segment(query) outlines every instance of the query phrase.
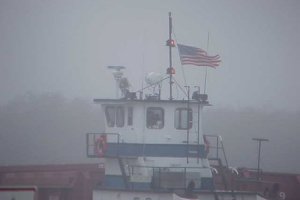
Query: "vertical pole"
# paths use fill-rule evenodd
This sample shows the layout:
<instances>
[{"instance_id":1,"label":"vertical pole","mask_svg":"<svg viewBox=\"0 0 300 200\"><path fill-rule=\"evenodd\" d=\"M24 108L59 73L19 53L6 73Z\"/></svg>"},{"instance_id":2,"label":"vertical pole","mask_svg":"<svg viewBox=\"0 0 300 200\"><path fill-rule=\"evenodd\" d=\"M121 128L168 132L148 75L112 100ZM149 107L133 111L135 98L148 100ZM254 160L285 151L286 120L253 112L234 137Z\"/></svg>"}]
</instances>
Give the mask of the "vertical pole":
<instances>
[{"instance_id":1,"label":"vertical pole","mask_svg":"<svg viewBox=\"0 0 300 200\"><path fill-rule=\"evenodd\" d=\"M200 149L200 103L198 100L197 104L198 102L197 109L197 113L198 111L197 116L198 114L197 118L198 116L197 125L197 155L198 153L197 159L197 163L199 163L200 151L199 147ZM200 92L200 87L199 89L199 94Z\"/></svg>"},{"instance_id":2,"label":"vertical pole","mask_svg":"<svg viewBox=\"0 0 300 200\"><path fill-rule=\"evenodd\" d=\"M207 76L207 68L208 68L206 65L205 70L205 76L204 89L204 94L206 94L206 90ZM208 32L207 46L207 52L208 54L209 42L209 34Z\"/></svg>"},{"instance_id":3,"label":"vertical pole","mask_svg":"<svg viewBox=\"0 0 300 200\"><path fill-rule=\"evenodd\" d=\"M219 158L219 137L217 137L217 150L216 155L217 153L217 158Z\"/></svg>"},{"instance_id":4,"label":"vertical pole","mask_svg":"<svg viewBox=\"0 0 300 200\"><path fill-rule=\"evenodd\" d=\"M197 122L197 163L199 163L200 152L199 148L200 140L200 101L198 101L197 104L198 104L197 107L197 119L198 117ZM197 88L199 95L200 93L200 88L199 86L195 86Z\"/></svg>"},{"instance_id":5,"label":"vertical pole","mask_svg":"<svg viewBox=\"0 0 300 200\"><path fill-rule=\"evenodd\" d=\"M257 172L258 170L257 175L257 180L259 180L260 176L260 163L261 149L261 140L257 141L259 142L259 146L258 157L258 161Z\"/></svg>"},{"instance_id":6,"label":"vertical pole","mask_svg":"<svg viewBox=\"0 0 300 200\"><path fill-rule=\"evenodd\" d=\"M172 83L173 85L172 76L172 72L171 74L172 68L172 47L169 43L169 88L170 86L169 90L170 92L169 96L169 100L173 100L172 93ZM173 40L172 39L172 21L171 12L169 12L169 41Z\"/></svg>"},{"instance_id":7,"label":"vertical pole","mask_svg":"<svg viewBox=\"0 0 300 200\"><path fill-rule=\"evenodd\" d=\"M188 98L187 103L187 163L189 163L189 150L190 152L189 145L189 136L190 120L189 110L190 108L190 86L185 86L187 89L187 94Z\"/></svg>"},{"instance_id":8,"label":"vertical pole","mask_svg":"<svg viewBox=\"0 0 300 200\"><path fill-rule=\"evenodd\" d=\"M260 167L261 151L261 142L265 141L269 141L268 139L260 138L254 138L251 140L257 141L259 146L258 149L258 155L257 170L257 180L260 180L261 173L260 172Z\"/></svg>"}]
</instances>

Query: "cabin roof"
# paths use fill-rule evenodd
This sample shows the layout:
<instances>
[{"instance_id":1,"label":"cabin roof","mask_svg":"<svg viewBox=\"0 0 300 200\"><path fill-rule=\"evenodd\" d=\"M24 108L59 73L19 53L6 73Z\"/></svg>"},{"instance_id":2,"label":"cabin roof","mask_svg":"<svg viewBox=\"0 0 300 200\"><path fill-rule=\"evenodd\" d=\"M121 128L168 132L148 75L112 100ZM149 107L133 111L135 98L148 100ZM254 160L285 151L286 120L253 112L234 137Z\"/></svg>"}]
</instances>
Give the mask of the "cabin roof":
<instances>
[{"instance_id":1,"label":"cabin roof","mask_svg":"<svg viewBox=\"0 0 300 200\"><path fill-rule=\"evenodd\" d=\"M183 104L187 104L188 102L188 100L162 100L144 99L94 99L94 102L97 103L128 103L132 102L139 103L137 102L144 103L155 103L174 104L178 104L182 103ZM192 104L196 104L200 103L200 105L207 106L211 106L211 104L207 101L203 101L189 100L189 103Z\"/></svg>"}]
</instances>

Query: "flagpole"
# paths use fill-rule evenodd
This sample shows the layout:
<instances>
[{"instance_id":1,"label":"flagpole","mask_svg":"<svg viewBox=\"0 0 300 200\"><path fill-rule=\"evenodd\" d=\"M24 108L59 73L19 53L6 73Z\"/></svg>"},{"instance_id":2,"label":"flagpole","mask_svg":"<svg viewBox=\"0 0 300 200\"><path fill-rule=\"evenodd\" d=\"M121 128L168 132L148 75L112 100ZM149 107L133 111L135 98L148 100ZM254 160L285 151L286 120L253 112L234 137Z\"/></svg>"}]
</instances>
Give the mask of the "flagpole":
<instances>
[{"instance_id":1,"label":"flagpole","mask_svg":"<svg viewBox=\"0 0 300 200\"><path fill-rule=\"evenodd\" d=\"M205 70L205 77L204 90L204 94L206 94L206 90L207 76L208 67L206 65ZM208 50L209 46L209 33L208 31L207 45L207 54L208 52L209 48Z\"/></svg>"}]
</instances>

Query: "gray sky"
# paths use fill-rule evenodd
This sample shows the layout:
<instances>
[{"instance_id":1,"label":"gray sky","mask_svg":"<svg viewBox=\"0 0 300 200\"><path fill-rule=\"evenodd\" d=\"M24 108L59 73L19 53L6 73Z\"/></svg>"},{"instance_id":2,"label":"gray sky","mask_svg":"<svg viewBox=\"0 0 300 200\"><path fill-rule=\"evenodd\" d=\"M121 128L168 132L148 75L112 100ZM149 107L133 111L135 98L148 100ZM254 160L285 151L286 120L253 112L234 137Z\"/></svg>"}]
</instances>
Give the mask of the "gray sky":
<instances>
[{"instance_id":1,"label":"gray sky","mask_svg":"<svg viewBox=\"0 0 300 200\"><path fill-rule=\"evenodd\" d=\"M70 98L79 97L90 99L101 97L114 97L115 92L112 77L105 67L109 65L123 65L127 67L126 73L135 90L141 87L145 74L152 71L164 73L168 65L168 50L165 46L165 42L168 36L168 12L171 11L173 16L174 30L178 42L207 49L208 31L210 35L208 50L212 55L220 54L223 64L217 69L208 69L208 85L207 89L211 103L217 106L228 106L236 108L247 107L263 108L269 110L276 109L300 111L300 82L298 78L300 71L299 51L300 47L300 1L294 0L283 1L277 0L256 0L250 1L242 0L206 1L192 0L188 1L172 0L167 1L153 0L149 1L143 0L96 1L58 0L0 0L0 104L5 103L15 97L29 92L36 93L60 93ZM189 85L204 84L204 68L200 67L184 66ZM181 67L177 53L174 49L174 66L177 72L176 79L182 83Z\"/></svg>"}]
</instances>

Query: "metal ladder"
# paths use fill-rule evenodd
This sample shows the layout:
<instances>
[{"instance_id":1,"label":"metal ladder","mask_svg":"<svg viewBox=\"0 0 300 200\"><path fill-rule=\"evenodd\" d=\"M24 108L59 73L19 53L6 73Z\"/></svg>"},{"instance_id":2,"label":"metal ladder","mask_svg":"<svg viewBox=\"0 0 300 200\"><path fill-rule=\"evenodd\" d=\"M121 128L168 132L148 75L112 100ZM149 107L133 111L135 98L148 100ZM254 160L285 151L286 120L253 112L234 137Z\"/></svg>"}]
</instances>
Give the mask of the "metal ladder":
<instances>
[{"instance_id":1,"label":"metal ladder","mask_svg":"<svg viewBox=\"0 0 300 200\"><path fill-rule=\"evenodd\" d=\"M211 161L216 161L219 168L219 170L224 188L225 190L229 190L230 189L231 193L233 199L236 199L236 196L233 189L233 187L231 184L231 188L229 188L229 186L227 178L225 174L225 170L229 170L229 166L223 142L222 137L218 135L204 135L204 137L208 137L215 138L216 140L216 146L211 146L210 148L216 149L215 156L216 157L209 157L208 155L208 160ZM225 160L225 165L223 165L219 150L221 150L221 153L223 154L224 162Z\"/></svg>"}]
</instances>

